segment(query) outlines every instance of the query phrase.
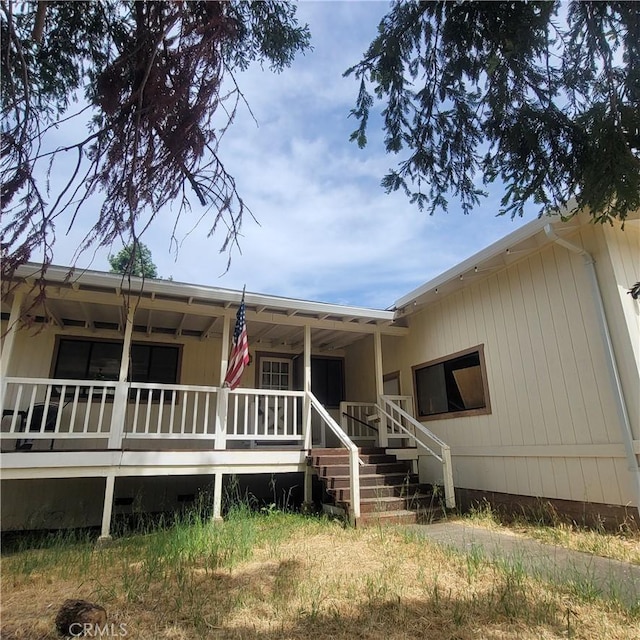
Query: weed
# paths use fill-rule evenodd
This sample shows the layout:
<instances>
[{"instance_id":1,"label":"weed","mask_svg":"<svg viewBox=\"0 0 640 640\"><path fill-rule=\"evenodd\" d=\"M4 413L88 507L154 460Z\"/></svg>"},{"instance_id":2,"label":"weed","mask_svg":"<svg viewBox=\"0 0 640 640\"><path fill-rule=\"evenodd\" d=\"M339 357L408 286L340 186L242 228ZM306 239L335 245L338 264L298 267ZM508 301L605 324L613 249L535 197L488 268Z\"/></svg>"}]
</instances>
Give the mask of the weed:
<instances>
[{"instance_id":1,"label":"weed","mask_svg":"<svg viewBox=\"0 0 640 640\"><path fill-rule=\"evenodd\" d=\"M483 548L479 545L473 543L465 555L467 574L467 580L468 584L471 584L476 576L480 567L483 563L485 558Z\"/></svg>"},{"instance_id":2,"label":"weed","mask_svg":"<svg viewBox=\"0 0 640 640\"><path fill-rule=\"evenodd\" d=\"M3 606L2 637L51 637L51 607L68 596L94 598L120 621L126 621L132 638L262 638L314 636L317 640L384 637L395 638L418 637L451 638L499 637L507 640L570 637L594 640L604 637L633 640L640 622L640 611L591 595L588 579L566 586L528 576L526 558L490 562L478 545L461 555L413 535L397 534L391 529L344 529L328 519L308 517L275 509L255 512L245 503L227 506L225 522L212 524L206 498L192 510L144 524L143 531L116 538L110 546L95 548L93 539L51 538L39 545L14 542L13 550L3 550Z\"/></svg>"}]
</instances>

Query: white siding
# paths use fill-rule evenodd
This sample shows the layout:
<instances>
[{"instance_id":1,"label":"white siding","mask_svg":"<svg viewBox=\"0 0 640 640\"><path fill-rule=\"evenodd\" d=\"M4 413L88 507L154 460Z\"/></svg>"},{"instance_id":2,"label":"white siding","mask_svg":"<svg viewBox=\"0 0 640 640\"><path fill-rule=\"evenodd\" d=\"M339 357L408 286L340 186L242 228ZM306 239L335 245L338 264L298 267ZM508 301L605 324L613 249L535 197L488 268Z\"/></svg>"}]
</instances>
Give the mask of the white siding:
<instances>
[{"instance_id":1,"label":"white siding","mask_svg":"<svg viewBox=\"0 0 640 640\"><path fill-rule=\"evenodd\" d=\"M411 367L480 344L484 344L491 409L491 414L426 421L426 425L451 445L454 462L454 481L459 487L545 497L620 504L634 503L619 425L590 283L581 257L559 246L547 245L540 251L409 316L410 336L404 340L384 340L384 371L400 369L405 380L411 380ZM609 264L602 229L586 225L569 239L597 254L596 259ZM618 230L619 269L630 269L634 252ZM599 274L599 279L608 278L608 273Z\"/></svg>"}]
</instances>

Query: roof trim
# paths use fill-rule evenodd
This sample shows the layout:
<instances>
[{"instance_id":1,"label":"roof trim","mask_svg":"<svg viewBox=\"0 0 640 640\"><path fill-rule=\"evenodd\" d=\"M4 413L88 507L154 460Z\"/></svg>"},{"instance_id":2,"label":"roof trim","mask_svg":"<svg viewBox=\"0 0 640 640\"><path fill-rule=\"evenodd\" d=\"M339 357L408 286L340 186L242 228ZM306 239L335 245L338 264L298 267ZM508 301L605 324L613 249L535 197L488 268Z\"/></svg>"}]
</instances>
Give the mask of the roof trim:
<instances>
[{"instance_id":1,"label":"roof trim","mask_svg":"<svg viewBox=\"0 0 640 640\"><path fill-rule=\"evenodd\" d=\"M413 290L395 302L395 308L399 309L412 303L428 292L441 287L454 280L460 278L461 274L471 271L494 259L505 252L510 248L534 236L544 229L544 225L566 222L568 216L573 220L575 216L575 203L571 202L562 212L538 218L528 223L465 260Z\"/></svg>"},{"instance_id":2,"label":"roof trim","mask_svg":"<svg viewBox=\"0 0 640 640\"><path fill-rule=\"evenodd\" d=\"M67 284L78 287L89 287L130 292L134 294L160 295L194 302L201 301L211 301L234 304L239 304L243 291L156 279L145 279L136 277L126 278L119 274L85 269L51 265L46 269L45 280L51 284ZM393 311L318 302L248 292L244 295L246 305L261 311L284 311L353 320L358 319L366 322L391 323L395 320ZM20 266L16 271L16 277L27 281L39 277L41 266L33 263Z\"/></svg>"}]
</instances>

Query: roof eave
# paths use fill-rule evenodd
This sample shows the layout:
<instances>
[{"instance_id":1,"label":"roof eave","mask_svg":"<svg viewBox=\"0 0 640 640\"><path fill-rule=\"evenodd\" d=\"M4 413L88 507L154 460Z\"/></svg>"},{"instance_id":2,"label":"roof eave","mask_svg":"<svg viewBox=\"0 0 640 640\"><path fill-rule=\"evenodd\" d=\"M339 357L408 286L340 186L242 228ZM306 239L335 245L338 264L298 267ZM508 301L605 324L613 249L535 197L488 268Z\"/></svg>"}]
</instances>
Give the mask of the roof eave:
<instances>
[{"instance_id":1,"label":"roof eave","mask_svg":"<svg viewBox=\"0 0 640 640\"><path fill-rule=\"evenodd\" d=\"M417 301L428 293L441 289L453 281L460 280L464 273L482 271L483 267L501 255L509 252L511 248L533 237L544 229L545 225L571 224L578 225L578 216L570 209L566 209L561 213L540 217L526 224L477 253L415 289L396 301L395 308L399 310L416 305Z\"/></svg>"},{"instance_id":2,"label":"roof eave","mask_svg":"<svg viewBox=\"0 0 640 640\"><path fill-rule=\"evenodd\" d=\"M110 290L131 292L133 294L160 295L183 300L201 301L212 301L237 305L242 297L242 291L155 279L145 279L137 277L125 278L120 274L52 265L47 268L45 279L50 283L67 284L78 287L92 287ZM387 310L381 310L288 298L248 292L245 295L245 304L256 309L313 315L319 317L327 317L385 324L394 322L394 312ZM41 266L33 264L28 264L17 268L16 277L29 281L39 277Z\"/></svg>"}]
</instances>

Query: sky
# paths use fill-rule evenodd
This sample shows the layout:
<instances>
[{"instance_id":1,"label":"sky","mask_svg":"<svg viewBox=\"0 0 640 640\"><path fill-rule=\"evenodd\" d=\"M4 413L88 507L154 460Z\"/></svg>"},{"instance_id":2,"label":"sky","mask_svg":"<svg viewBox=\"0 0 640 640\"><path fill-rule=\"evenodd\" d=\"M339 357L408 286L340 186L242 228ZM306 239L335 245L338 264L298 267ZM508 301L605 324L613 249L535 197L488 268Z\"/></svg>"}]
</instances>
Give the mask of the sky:
<instances>
[{"instance_id":1,"label":"sky","mask_svg":"<svg viewBox=\"0 0 640 640\"><path fill-rule=\"evenodd\" d=\"M388 1L301 1L297 13L300 22L310 26L313 50L297 57L292 66L277 75L256 65L236 77L252 113L242 105L220 145L220 156L256 220L246 215L241 230L240 251L234 250L227 270L228 255L219 252L223 235L208 237L206 220L194 232L188 233L200 213L195 205L192 218L184 220L177 233L182 242L177 253L171 251L170 238L174 222L169 210L153 223L141 240L150 248L160 276L182 282L235 289L280 296L381 309L391 307L397 299L531 220L533 216L513 220L496 216L502 192L498 186L468 217L462 214L458 203L451 199L448 213L438 211L432 216L420 211L400 191L388 195L380 185L383 175L401 159L385 153L380 129L373 118L367 147L362 150L348 138L358 123L348 115L356 100L358 83L353 77L342 78L343 71L360 60L389 6ZM55 233L54 264L69 265L84 229L80 227L66 236L64 225ZM109 271L108 250L80 255L77 266ZM384 105L376 105L378 115Z\"/></svg>"}]
</instances>

